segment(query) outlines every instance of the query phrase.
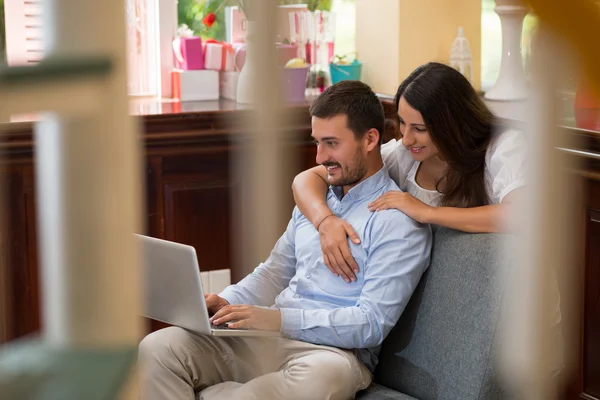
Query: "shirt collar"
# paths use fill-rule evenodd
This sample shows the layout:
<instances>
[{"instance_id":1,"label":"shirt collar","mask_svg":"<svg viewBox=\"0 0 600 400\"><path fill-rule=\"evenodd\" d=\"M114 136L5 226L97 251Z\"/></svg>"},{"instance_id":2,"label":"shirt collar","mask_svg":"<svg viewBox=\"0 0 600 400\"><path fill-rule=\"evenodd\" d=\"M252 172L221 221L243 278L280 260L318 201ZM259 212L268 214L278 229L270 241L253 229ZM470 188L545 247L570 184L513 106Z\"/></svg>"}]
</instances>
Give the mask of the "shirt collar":
<instances>
[{"instance_id":1,"label":"shirt collar","mask_svg":"<svg viewBox=\"0 0 600 400\"><path fill-rule=\"evenodd\" d=\"M350 200L355 200L363 198L378 190L387 183L390 178L386 168L382 167L379 171L351 188L344 197L342 186L330 186L330 191L340 200L347 197Z\"/></svg>"}]
</instances>

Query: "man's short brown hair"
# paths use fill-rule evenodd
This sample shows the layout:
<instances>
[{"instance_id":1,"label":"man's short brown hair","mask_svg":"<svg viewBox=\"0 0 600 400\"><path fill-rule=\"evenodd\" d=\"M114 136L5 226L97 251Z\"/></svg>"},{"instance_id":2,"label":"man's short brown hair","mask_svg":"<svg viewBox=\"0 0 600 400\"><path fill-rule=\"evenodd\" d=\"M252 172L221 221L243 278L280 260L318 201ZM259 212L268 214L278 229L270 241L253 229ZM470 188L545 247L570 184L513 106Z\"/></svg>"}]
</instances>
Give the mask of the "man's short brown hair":
<instances>
[{"instance_id":1,"label":"man's short brown hair","mask_svg":"<svg viewBox=\"0 0 600 400\"><path fill-rule=\"evenodd\" d=\"M327 119L339 115L346 115L348 128L352 131L357 139L361 139L367 131L373 128L377 129L379 133L379 145L381 145L385 126L385 116L383 107L380 100L372 89L367 85L359 81L354 81L346 80L337 83L326 89L313 103L310 108L310 112L311 116L323 119Z\"/></svg>"}]
</instances>

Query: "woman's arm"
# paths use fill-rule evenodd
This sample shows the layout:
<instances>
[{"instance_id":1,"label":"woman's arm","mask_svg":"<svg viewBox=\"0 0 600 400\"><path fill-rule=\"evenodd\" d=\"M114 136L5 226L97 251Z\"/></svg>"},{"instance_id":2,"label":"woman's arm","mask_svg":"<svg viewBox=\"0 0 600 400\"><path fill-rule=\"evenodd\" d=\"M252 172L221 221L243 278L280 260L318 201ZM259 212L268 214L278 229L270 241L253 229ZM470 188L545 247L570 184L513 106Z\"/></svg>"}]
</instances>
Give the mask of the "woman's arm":
<instances>
[{"instance_id":1,"label":"woman's arm","mask_svg":"<svg viewBox=\"0 0 600 400\"><path fill-rule=\"evenodd\" d=\"M518 226L515 224L520 220L516 214L516 201L523 189L515 189L505 197L500 204L489 205L471 208L433 207L429 210L428 223L435 224L471 233L518 233Z\"/></svg>"},{"instance_id":2,"label":"woman's arm","mask_svg":"<svg viewBox=\"0 0 600 400\"><path fill-rule=\"evenodd\" d=\"M435 224L470 233L490 233L507 232L503 225L502 217L506 211L505 205L501 204L470 208L440 207L431 207L425 218L420 222Z\"/></svg>"},{"instance_id":3,"label":"woman's arm","mask_svg":"<svg viewBox=\"0 0 600 400\"><path fill-rule=\"evenodd\" d=\"M333 213L327 205L326 198L328 188L326 167L320 166L316 166L297 175L293 181L292 187L294 199L299 209L306 218L317 228L322 220Z\"/></svg>"},{"instance_id":4,"label":"woman's arm","mask_svg":"<svg viewBox=\"0 0 600 400\"><path fill-rule=\"evenodd\" d=\"M292 187L294 199L299 209L306 218L313 224L320 234L320 240L323 253L323 260L326 265L335 275L340 276L347 282L356 280L355 274L358 270L358 266L352 255L347 240L348 236L356 243L360 243L358 236L349 223L335 216L328 206L326 200L328 185L326 167L318 166L298 174L293 181Z\"/></svg>"},{"instance_id":5,"label":"woman's arm","mask_svg":"<svg viewBox=\"0 0 600 400\"><path fill-rule=\"evenodd\" d=\"M427 205L408 193L393 191L387 192L368 206L373 211L395 208L421 223L435 224L470 233L515 233L519 229L516 224L519 220L515 214L515 205L521 189L516 189L506 196L500 204L469 208L437 207Z\"/></svg>"}]
</instances>

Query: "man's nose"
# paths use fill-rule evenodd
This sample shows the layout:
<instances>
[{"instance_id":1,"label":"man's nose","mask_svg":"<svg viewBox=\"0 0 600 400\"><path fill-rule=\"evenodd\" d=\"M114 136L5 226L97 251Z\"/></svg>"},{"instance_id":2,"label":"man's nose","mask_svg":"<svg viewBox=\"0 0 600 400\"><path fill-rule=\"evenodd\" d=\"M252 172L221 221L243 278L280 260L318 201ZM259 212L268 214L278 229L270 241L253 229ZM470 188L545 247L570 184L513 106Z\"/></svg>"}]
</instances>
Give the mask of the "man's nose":
<instances>
[{"instance_id":1,"label":"man's nose","mask_svg":"<svg viewBox=\"0 0 600 400\"><path fill-rule=\"evenodd\" d=\"M328 155L326 150L321 145L317 145L316 163L320 165L321 164L322 164L328 160Z\"/></svg>"}]
</instances>

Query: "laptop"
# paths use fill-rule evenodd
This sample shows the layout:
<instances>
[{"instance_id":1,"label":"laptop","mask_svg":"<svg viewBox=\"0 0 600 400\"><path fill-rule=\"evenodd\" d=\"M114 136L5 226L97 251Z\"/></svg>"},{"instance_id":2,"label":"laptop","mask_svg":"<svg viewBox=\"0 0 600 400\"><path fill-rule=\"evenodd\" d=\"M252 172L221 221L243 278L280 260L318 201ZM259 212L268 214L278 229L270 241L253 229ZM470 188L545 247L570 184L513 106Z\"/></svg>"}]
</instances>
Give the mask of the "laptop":
<instances>
[{"instance_id":1,"label":"laptop","mask_svg":"<svg viewBox=\"0 0 600 400\"><path fill-rule=\"evenodd\" d=\"M199 266L195 249L191 246L136 234L139 241L142 261L143 295L142 315L150 318L200 334L219 336L280 336L281 332L244 329L232 329L225 326L216 327L210 323L202 285Z\"/></svg>"}]
</instances>

